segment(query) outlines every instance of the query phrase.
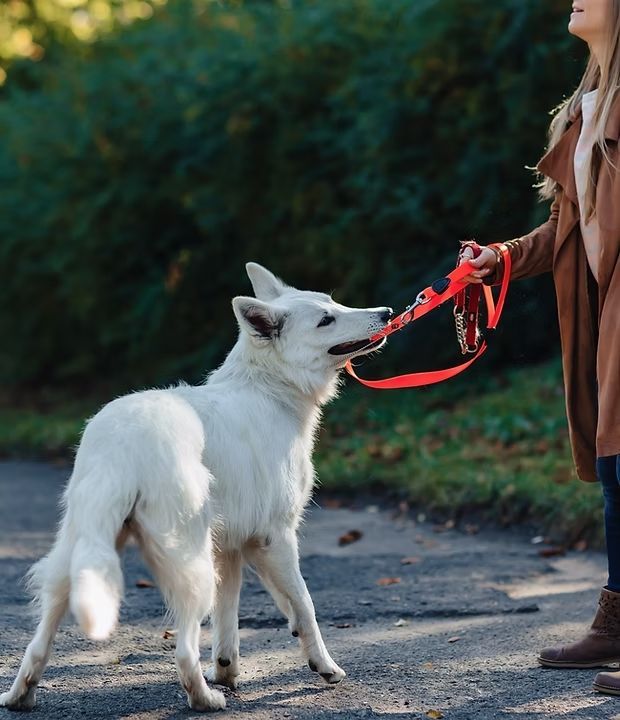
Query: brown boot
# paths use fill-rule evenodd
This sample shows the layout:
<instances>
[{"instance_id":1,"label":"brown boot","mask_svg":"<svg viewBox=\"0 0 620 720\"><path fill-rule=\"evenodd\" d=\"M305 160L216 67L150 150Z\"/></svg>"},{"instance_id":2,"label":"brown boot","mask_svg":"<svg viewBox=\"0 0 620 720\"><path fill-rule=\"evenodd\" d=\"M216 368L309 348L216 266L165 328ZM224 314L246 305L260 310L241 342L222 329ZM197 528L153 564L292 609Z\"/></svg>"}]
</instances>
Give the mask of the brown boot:
<instances>
[{"instance_id":1,"label":"brown boot","mask_svg":"<svg viewBox=\"0 0 620 720\"><path fill-rule=\"evenodd\" d=\"M620 662L620 594L604 588L601 592L598 610L590 629L584 638L572 644L542 650L538 658L540 664L547 667L560 668L587 668L600 666L615 662ZM618 681L620 689L620 678Z\"/></svg>"},{"instance_id":2,"label":"brown boot","mask_svg":"<svg viewBox=\"0 0 620 720\"><path fill-rule=\"evenodd\" d=\"M601 672L596 675L593 685L594 690L603 693L611 695L620 695L620 672Z\"/></svg>"}]
</instances>

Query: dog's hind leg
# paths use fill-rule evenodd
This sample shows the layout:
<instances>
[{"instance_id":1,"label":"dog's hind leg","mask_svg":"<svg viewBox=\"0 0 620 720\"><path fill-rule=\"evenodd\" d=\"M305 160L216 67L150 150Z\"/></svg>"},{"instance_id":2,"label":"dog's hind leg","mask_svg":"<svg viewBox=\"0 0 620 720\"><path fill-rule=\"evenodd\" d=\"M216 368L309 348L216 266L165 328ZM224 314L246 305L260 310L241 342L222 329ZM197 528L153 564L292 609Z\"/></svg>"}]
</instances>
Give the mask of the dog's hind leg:
<instances>
[{"instance_id":1,"label":"dog's hind leg","mask_svg":"<svg viewBox=\"0 0 620 720\"><path fill-rule=\"evenodd\" d=\"M294 635L298 636L304 656L311 670L319 673L327 683L332 684L340 682L346 674L332 659L325 645L316 620L313 603L300 570L297 540L294 530L287 529L281 533L272 536L270 545L252 552L251 559L260 576L266 580L266 589L271 590L276 589L275 600L279 607L286 607L283 598L287 600L290 607L289 623Z\"/></svg>"},{"instance_id":2,"label":"dog's hind leg","mask_svg":"<svg viewBox=\"0 0 620 720\"><path fill-rule=\"evenodd\" d=\"M248 554L248 563L251 564L265 588L270 594L276 605L280 611L289 621L289 629L294 637L298 637L295 617L288 598L278 590L271 580L271 578L267 573L261 562L257 560L254 554L255 550L253 548L252 554Z\"/></svg>"},{"instance_id":3,"label":"dog's hind leg","mask_svg":"<svg viewBox=\"0 0 620 720\"><path fill-rule=\"evenodd\" d=\"M136 534L145 559L155 576L168 608L176 623L177 637L175 656L177 670L181 684L186 692L190 709L202 712L225 708L225 700L222 693L209 687L202 674L200 659L200 622L210 612L213 605L215 578L210 530L199 527L203 523L198 519L184 521L183 527L178 527L171 533L160 534L152 528L146 529L144 520L138 512L136 519Z\"/></svg>"},{"instance_id":4,"label":"dog's hind leg","mask_svg":"<svg viewBox=\"0 0 620 720\"><path fill-rule=\"evenodd\" d=\"M242 560L240 551L221 551L215 554L215 562L218 579L215 603L212 614L212 653L213 665L207 670L207 678L213 682L235 688L239 672L239 642L238 619L239 596L241 587L242 573Z\"/></svg>"},{"instance_id":5,"label":"dog's hind leg","mask_svg":"<svg viewBox=\"0 0 620 720\"><path fill-rule=\"evenodd\" d=\"M69 568L71 549L66 545L61 531L58 541L47 556L33 566L30 572L30 584L35 593L40 612L40 620L33 638L27 648L17 676L10 690L0 695L0 705L12 710L31 710L36 705L36 689L49 659L54 638L68 605L69 591Z\"/></svg>"}]
</instances>

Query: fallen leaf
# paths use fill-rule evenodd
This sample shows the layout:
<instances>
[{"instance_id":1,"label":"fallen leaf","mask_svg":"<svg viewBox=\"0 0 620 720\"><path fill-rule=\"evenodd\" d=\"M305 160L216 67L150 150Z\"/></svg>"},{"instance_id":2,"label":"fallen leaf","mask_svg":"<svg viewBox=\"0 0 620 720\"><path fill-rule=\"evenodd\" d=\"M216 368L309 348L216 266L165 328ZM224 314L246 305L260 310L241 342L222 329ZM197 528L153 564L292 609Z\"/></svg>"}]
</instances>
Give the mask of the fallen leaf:
<instances>
[{"instance_id":1,"label":"fallen leaf","mask_svg":"<svg viewBox=\"0 0 620 720\"><path fill-rule=\"evenodd\" d=\"M419 545L424 545L424 547L429 548L437 547L437 540L432 540L429 538L425 538L420 535L418 535L415 540Z\"/></svg>"},{"instance_id":2,"label":"fallen leaf","mask_svg":"<svg viewBox=\"0 0 620 720\"><path fill-rule=\"evenodd\" d=\"M442 712L438 710L432 709L427 711L426 712L426 716L434 720L440 720L445 717L444 716Z\"/></svg>"},{"instance_id":3,"label":"fallen leaf","mask_svg":"<svg viewBox=\"0 0 620 720\"><path fill-rule=\"evenodd\" d=\"M415 537L415 541L417 544L421 544L428 548L437 547L437 541L433 539L428 539L423 536L419 535Z\"/></svg>"},{"instance_id":4,"label":"fallen leaf","mask_svg":"<svg viewBox=\"0 0 620 720\"><path fill-rule=\"evenodd\" d=\"M377 580L377 584L380 586L387 586L400 583L402 578L398 577L384 577Z\"/></svg>"},{"instance_id":5,"label":"fallen leaf","mask_svg":"<svg viewBox=\"0 0 620 720\"><path fill-rule=\"evenodd\" d=\"M396 627L403 627L408 625L410 623L409 622L401 618L394 623L395 628Z\"/></svg>"},{"instance_id":6,"label":"fallen leaf","mask_svg":"<svg viewBox=\"0 0 620 720\"><path fill-rule=\"evenodd\" d=\"M165 629L162 636L165 639L169 639L175 637L177 633L177 631L175 630Z\"/></svg>"},{"instance_id":7,"label":"fallen leaf","mask_svg":"<svg viewBox=\"0 0 620 720\"><path fill-rule=\"evenodd\" d=\"M561 546L550 546L552 547L542 548L538 551L539 556L547 558L550 557L561 556L565 555L565 548Z\"/></svg>"},{"instance_id":8,"label":"fallen leaf","mask_svg":"<svg viewBox=\"0 0 620 720\"><path fill-rule=\"evenodd\" d=\"M445 532L454 528L455 524L454 520L449 520L442 524L434 525L432 529L434 533L440 533Z\"/></svg>"},{"instance_id":9,"label":"fallen leaf","mask_svg":"<svg viewBox=\"0 0 620 720\"><path fill-rule=\"evenodd\" d=\"M336 498L327 498L322 501L322 506L326 508L330 508L337 509L343 507L343 500Z\"/></svg>"},{"instance_id":10,"label":"fallen leaf","mask_svg":"<svg viewBox=\"0 0 620 720\"><path fill-rule=\"evenodd\" d=\"M138 579L135 584L137 588L151 588L155 587L155 584L151 581L147 579Z\"/></svg>"},{"instance_id":11,"label":"fallen leaf","mask_svg":"<svg viewBox=\"0 0 620 720\"><path fill-rule=\"evenodd\" d=\"M352 624L348 623L341 623L335 625L336 628L343 629L351 628L352 626Z\"/></svg>"},{"instance_id":12,"label":"fallen leaf","mask_svg":"<svg viewBox=\"0 0 620 720\"><path fill-rule=\"evenodd\" d=\"M402 558L400 562L401 562L402 565L410 565L419 563L421 560L420 558L415 556L410 556L412 557L406 557Z\"/></svg>"},{"instance_id":13,"label":"fallen leaf","mask_svg":"<svg viewBox=\"0 0 620 720\"><path fill-rule=\"evenodd\" d=\"M426 662L422 664L422 667L429 670L434 669L434 666L432 662Z\"/></svg>"},{"instance_id":14,"label":"fallen leaf","mask_svg":"<svg viewBox=\"0 0 620 720\"><path fill-rule=\"evenodd\" d=\"M402 459L405 453L403 448L398 446L391 445L386 443L382 446L381 453L381 457L387 462L396 462Z\"/></svg>"},{"instance_id":15,"label":"fallen leaf","mask_svg":"<svg viewBox=\"0 0 620 720\"><path fill-rule=\"evenodd\" d=\"M398 504L398 508L392 513L392 519L397 520L401 519L407 516L410 510L409 502L402 501Z\"/></svg>"},{"instance_id":16,"label":"fallen leaf","mask_svg":"<svg viewBox=\"0 0 620 720\"><path fill-rule=\"evenodd\" d=\"M460 636L454 636L450 638L449 638L447 642L449 643L453 643L457 642L461 639Z\"/></svg>"},{"instance_id":17,"label":"fallen leaf","mask_svg":"<svg viewBox=\"0 0 620 720\"><path fill-rule=\"evenodd\" d=\"M347 545L356 542L362 538L363 534L360 530L353 529L355 530L350 530L346 533L340 536L338 543L341 546Z\"/></svg>"},{"instance_id":18,"label":"fallen leaf","mask_svg":"<svg viewBox=\"0 0 620 720\"><path fill-rule=\"evenodd\" d=\"M372 443L367 446L367 451L370 457L374 459L381 457L382 453L382 447L376 443Z\"/></svg>"},{"instance_id":19,"label":"fallen leaf","mask_svg":"<svg viewBox=\"0 0 620 720\"><path fill-rule=\"evenodd\" d=\"M573 549L579 552L583 552L588 549L588 544L586 540L579 540L573 545Z\"/></svg>"}]
</instances>

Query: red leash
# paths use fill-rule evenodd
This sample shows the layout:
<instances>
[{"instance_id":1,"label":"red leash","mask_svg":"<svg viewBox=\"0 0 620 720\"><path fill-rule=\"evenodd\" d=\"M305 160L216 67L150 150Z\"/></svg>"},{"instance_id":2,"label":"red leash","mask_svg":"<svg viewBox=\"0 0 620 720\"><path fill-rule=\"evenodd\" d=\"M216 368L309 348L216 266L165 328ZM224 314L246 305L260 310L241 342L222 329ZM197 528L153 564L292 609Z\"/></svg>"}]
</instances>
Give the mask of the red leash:
<instances>
[{"instance_id":1,"label":"red leash","mask_svg":"<svg viewBox=\"0 0 620 720\"><path fill-rule=\"evenodd\" d=\"M488 338L491 332L495 330L502 313L510 280L511 260L508 248L501 243L488 246L496 249L501 253L504 264L504 273L498 300L496 306L490 286L465 282L463 278L476 270L469 262L463 263L445 277L439 279L419 293L414 303L394 319L384 328L369 339L369 344L404 328L408 324L426 314L451 298L455 299L454 315L457 327L457 335L463 353L474 353L473 357L459 365L443 370L406 374L379 380L364 380L355 373L350 360L345 367L349 374L365 386L376 389L393 389L424 386L444 381L457 375L465 370L486 351ZM481 336L478 326L478 313L480 302L481 290L483 290L487 311L487 324L485 332ZM475 243L467 243L476 258L482 249Z\"/></svg>"}]
</instances>

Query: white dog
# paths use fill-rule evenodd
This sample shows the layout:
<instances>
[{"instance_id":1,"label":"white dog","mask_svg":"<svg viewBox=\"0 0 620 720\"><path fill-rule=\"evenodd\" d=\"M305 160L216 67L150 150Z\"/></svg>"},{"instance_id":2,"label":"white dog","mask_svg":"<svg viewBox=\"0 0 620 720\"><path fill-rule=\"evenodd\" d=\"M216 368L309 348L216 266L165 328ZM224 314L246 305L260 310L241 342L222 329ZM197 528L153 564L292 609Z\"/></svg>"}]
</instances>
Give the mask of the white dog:
<instances>
[{"instance_id":1,"label":"white dog","mask_svg":"<svg viewBox=\"0 0 620 720\"><path fill-rule=\"evenodd\" d=\"M116 624L124 586L118 552L131 534L136 538L177 623L176 667L191 709L203 711L225 708L223 693L208 687L200 669L199 644L201 620L210 613L213 627L211 681L235 687L239 671L238 603L243 563L252 565L286 617L310 667L330 683L338 683L346 675L328 653L315 618L314 607L299 568L296 532L312 490L314 477L311 455L321 407L336 394L339 372L347 359L379 347L367 339L389 321L390 308L352 309L335 303L328 295L291 289L261 266L250 262L246 267L257 298L235 297L233 307L240 329L238 341L223 364L200 386L145 391L119 398L105 406L86 426L64 497L64 517L51 552L31 569L30 578L42 616L11 689L0 696L0 705L20 711L34 708L36 688L49 657L54 635L68 606L89 639L107 639Z\"/></svg>"}]
</instances>

